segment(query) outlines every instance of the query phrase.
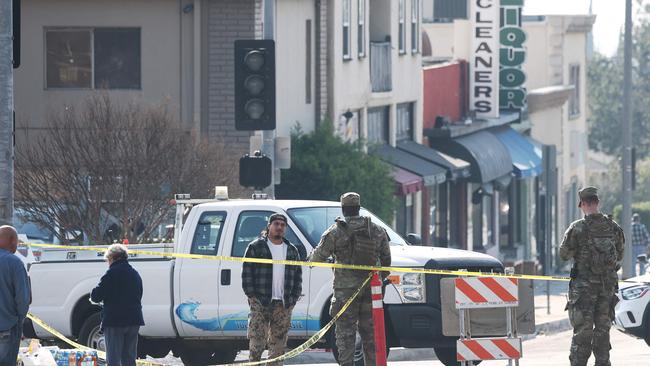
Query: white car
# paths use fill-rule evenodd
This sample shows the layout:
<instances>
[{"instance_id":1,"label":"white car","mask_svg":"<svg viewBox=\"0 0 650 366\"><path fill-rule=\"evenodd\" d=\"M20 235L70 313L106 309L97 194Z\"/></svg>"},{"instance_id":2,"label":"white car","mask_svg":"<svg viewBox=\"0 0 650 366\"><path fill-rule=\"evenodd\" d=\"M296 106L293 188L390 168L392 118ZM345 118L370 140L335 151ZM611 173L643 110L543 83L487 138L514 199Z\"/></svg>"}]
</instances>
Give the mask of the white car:
<instances>
[{"instance_id":1,"label":"white car","mask_svg":"<svg viewBox=\"0 0 650 366\"><path fill-rule=\"evenodd\" d=\"M649 346L650 344L650 274L636 277L630 279L626 282L621 283L618 295L620 301L616 307L615 312L615 324L618 329L624 332L635 336L644 339Z\"/></svg>"}]
</instances>

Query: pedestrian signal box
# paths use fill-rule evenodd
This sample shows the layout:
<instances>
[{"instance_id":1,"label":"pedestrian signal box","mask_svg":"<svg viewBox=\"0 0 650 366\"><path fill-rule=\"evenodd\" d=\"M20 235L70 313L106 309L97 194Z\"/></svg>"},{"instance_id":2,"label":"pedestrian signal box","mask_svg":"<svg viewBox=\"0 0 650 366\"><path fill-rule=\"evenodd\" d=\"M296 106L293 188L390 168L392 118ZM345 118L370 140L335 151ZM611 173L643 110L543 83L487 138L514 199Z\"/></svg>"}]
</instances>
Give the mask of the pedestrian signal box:
<instances>
[{"instance_id":1,"label":"pedestrian signal box","mask_svg":"<svg viewBox=\"0 0 650 366\"><path fill-rule=\"evenodd\" d=\"M275 45L273 40L236 40L235 45L235 126L237 130L272 130L276 129L275 60Z\"/></svg>"},{"instance_id":2,"label":"pedestrian signal box","mask_svg":"<svg viewBox=\"0 0 650 366\"><path fill-rule=\"evenodd\" d=\"M253 156L247 154L240 158L239 167L239 181L241 186L248 187L252 187L256 189L261 189L270 186L272 181L272 163L269 158L258 151L256 151Z\"/></svg>"}]
</instances>

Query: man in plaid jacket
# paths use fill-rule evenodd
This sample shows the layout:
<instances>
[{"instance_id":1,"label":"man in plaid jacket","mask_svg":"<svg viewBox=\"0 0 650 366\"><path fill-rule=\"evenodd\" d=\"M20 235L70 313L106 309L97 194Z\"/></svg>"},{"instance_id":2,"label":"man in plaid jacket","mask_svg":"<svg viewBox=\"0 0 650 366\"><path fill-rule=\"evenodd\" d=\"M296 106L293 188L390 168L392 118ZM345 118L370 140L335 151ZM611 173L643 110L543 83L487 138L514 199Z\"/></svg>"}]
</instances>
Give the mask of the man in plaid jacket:
<instances>
[{"instance_id":1,"label":"man in plaid jacket","mask_svg":"<svg viewBox=\"0 0 650 366\"><path fill-rule=\"evenodd\" d=\"M249 351L249 360L253 362L260 360L268 341L269 359L282 355L286 347L288 331L291 323L291 316L293 308L301 296L302 290L302 268L298 266L286 266L282 264L265 264L244 262L242 276L242 284L244 292L248 298L250 309L248 325ZM287 222L286 216L276 213L269 217L267 228L260 237L249 244L245 254L245 258L258 258L297 261L301 259L297 248L284 238ZM273 365L282 365L282 362L278 362Z\"/></svg>"}]
</instances>

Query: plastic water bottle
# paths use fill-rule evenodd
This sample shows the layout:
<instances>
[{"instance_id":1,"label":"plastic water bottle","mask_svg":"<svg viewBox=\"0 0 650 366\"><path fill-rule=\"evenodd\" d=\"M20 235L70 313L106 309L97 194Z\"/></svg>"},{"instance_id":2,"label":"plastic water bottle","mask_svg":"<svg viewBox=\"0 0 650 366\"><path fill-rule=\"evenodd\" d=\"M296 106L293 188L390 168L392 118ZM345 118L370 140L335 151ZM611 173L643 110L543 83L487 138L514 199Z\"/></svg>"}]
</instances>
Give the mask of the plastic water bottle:
<instances>
[{"instance_id":1,"label":"plastic water bottle","mask_svg":"<svg viewBox=\"0 0 650 366\"><path fill-rule=\"evenodd\" d=\"M57 360L56 358L57 364L57 366L67 366L69 365L65 364L69 362L69 351L64 350L60 350L57 354Z\"/></svg>"},{"instance_id":2,"label":"plastic water bottle","mask_svg":"<svg viewBox=\"0 0 650 366\"><path fill-rule=\"evenodd\" d=\"M66 366L78 366L78 356L79 356L77 351L73 350L74 351L70 351L68 361L68 365Z\"/></svg>"},{"instance_id":3,"label":"plastic water bottle","mask_svg":"<svg viewBox=\"0 0 650 366\"><path fill-rule=\"evenodd\" d=\"M83 357L80 363L80 366L96 366L96 357L94 356L92 352L85 352Z\"/></svg>"}]
</instances>

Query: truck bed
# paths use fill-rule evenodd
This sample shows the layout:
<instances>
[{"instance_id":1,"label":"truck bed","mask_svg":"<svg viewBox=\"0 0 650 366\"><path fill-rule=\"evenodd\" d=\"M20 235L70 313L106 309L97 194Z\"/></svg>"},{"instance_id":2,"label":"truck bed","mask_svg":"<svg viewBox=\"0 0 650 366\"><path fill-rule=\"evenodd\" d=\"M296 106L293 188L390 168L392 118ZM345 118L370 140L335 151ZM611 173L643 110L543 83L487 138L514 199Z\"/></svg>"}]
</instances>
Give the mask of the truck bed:
<instances>
[{"instance_id":1,"label":"truck bed","mask_svg":"<svg viewBox=\"0 0 650 366\"><path fill-rule=\"evenodd\" d=\"M43 260L33 263L29 271L31 279L33 299L30 311L67 336L76 337L80 326L74 326L73 314L81 307L89 308L89 293L96 286L108 267L102 256L98 256L95 252L83 252L90 254L74 259L64 259L69 251L57 249ZM142 302L145 325L140 331L140 335L151 336L171 335L177 333L172 325L173 297L173 273L175 261L168 257L140 256L128 260L142 277L144 290ZM35 331L39 337L50 338L50 334L36 326ZM146 247L149 251L163 249L159 244L155 250L153 246Z\"/></svg>"}]
</instances>

